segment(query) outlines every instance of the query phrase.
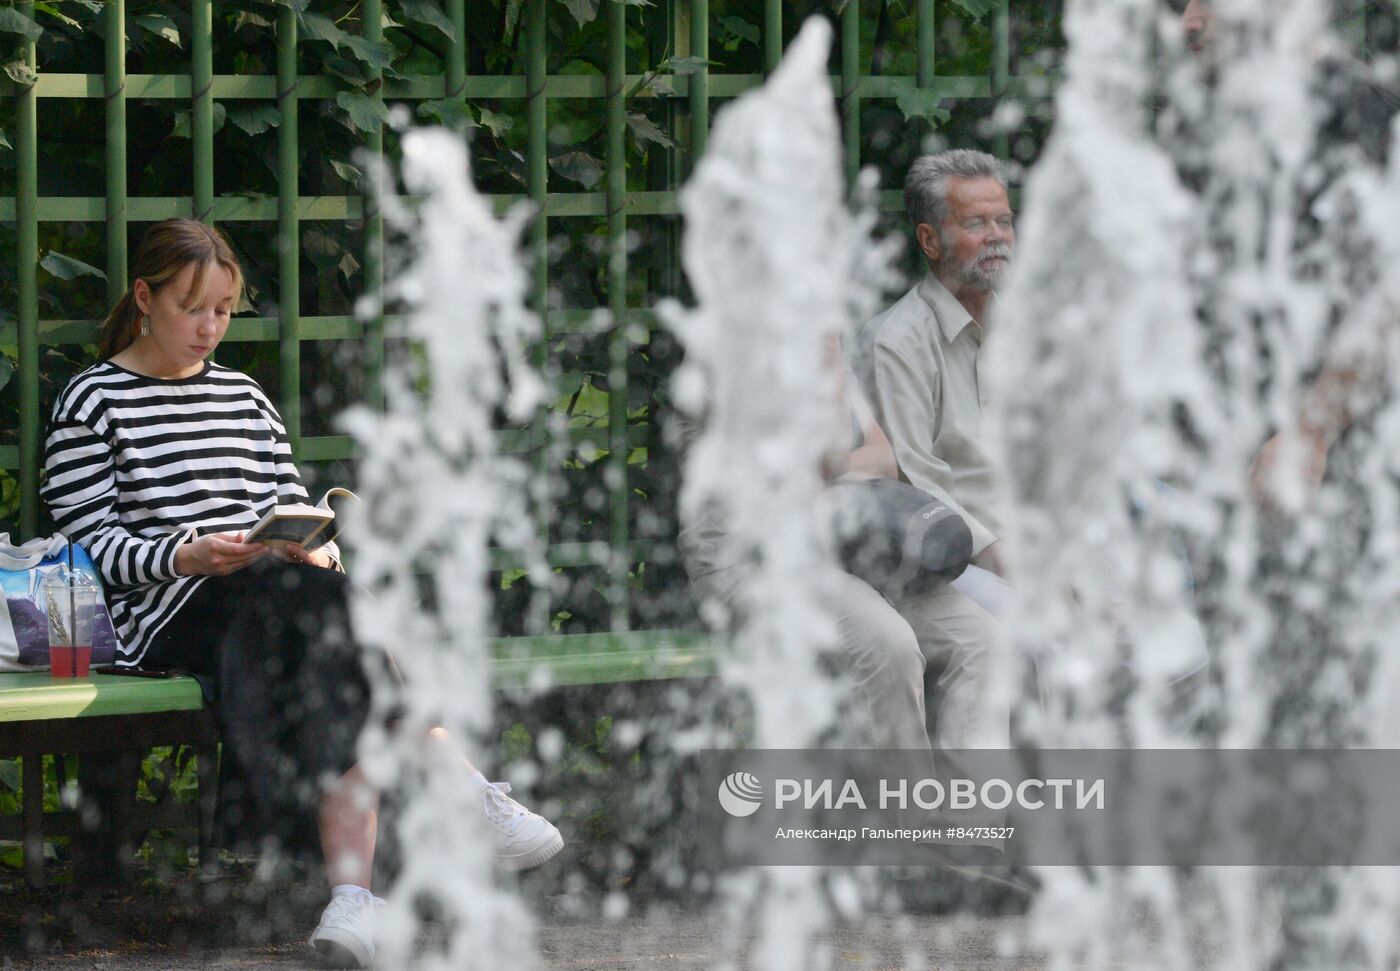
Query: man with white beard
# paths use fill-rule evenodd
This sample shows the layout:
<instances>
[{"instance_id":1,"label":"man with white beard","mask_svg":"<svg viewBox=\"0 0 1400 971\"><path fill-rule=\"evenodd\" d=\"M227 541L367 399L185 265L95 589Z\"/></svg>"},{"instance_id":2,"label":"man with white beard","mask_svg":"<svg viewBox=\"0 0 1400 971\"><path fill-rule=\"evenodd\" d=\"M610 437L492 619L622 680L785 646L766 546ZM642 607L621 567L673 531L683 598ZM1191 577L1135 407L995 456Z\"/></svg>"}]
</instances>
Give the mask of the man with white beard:
<instances>
[{"instance_id":1,"label":"man with white beard","mask_svg":"<svg viewBox=\"0 0 1400 971\"><path fill-rule=\"evenodd\" d=\"M961 513L973 534L974 564L954 585L995 615L1003 592L1000 535L1004 523L995 498L995 472L983 411L986 401L981 371L993 294L1005 275L1015 244L1013 215L1000 163L992 156L973 150L955 150L916 158L905 180L905 205L929 272L895 304L862 328L855 342L854 364L894 450L902 478Z\"/></svg>"}]
</instances>

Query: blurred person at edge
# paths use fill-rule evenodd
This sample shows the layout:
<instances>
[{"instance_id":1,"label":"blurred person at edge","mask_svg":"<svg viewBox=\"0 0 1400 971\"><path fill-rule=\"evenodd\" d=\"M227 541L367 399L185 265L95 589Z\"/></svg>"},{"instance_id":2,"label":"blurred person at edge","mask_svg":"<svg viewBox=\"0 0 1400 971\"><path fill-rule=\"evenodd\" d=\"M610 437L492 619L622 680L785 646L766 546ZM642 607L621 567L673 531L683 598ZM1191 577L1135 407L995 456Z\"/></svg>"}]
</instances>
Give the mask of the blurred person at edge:
<instances>
[{"instance_id":1,"label":"blurred person at edge","mask_svg":"<svg viewBox=\"0 0 1400 971\"><path fill-rule=\"evenodd\" d=\"M1155 130L1185 189L1196 198L1185 263L1202 347L1202 375L1227 411L1199 422L1188 406L1176 412L1177 429L1188 451L1230 439L1231 414L1256 409L1267 422L1254 441L1244 482L1224 484L1207 529L1182 536L1194 582L1196 610L1208 642L1219 649L1253 641L1257 655L1249 690L1265 702L1257 745L1282 748L1352 746L1377 737L1369 694L1380 711L1394 708L1382 673L1393 637L1391 625L1370 619L1393 602L1393 536L1383 533L1397 504L1390 446L1380 432L1393 406L1388 360L1400 338L1393 284L1385 271L1393 223L1392 128L1400 103L1384 58L1365 64L1343 48L1334 29L1342 5L1326 0L1282 6L1267 0L1171 0L1182 47ZM1233 713L1221 709L1202 720L1210 733L1232 723ZM1311 35L1286 31L1309 16Z\"/></svg>"},{"instance_id":2,"label":"blurred person at edge","mask_svg":"<svg viewBox=\"0 0 1400 971\"><path fill-rule=\"evenodd\" d=\"M1294 192L1297 208L1292 269L1299 279L1336 281L1332 291L1343 296L1330 307L1328 343L1292 419L1275 430L1256 455L1249 474L1254 499L1269 513L1295 513L1320 486L1327 471L1328 454L1347 430L1382 398L1386 381L1382 329L1394 326L1398 313L1394 305L1370 303L1381 277L1376 242L1365 228L1361 210L1370 202L1352 180L1361 166L1385 167L1390 157L1392 124L1400 108L1400 94L1373 69L1340 49L1331 35L1317 38L1311 49L1310 92L1320 112L1315 143ZM1184 41L1201 68L1207 90L1213 93L1227 59L1240 56L1240 26L1227 19L1225 6L1206 0L1174 0ZM1183 181L1196 192L1209 193L1209 173L1199 151L1213 135L1209 100L1196 117L1178 116L1183 142L1177 146ZM1218 296L1208 284L1204 293L1208 306ZM1221 245L1222 265L1229 266L1232 255Z\"/></svg>"},{"instance_id":3,"label":"blurred person at edge","mask_svg":"<svg viewBox=\"0 0 1400 971\"><path fill-rule=\"evenodd\" d=\"M135 255L133 284L110 313L102 331L101 361L73 378L55 401L46 443L44 497L61 532L88 548L107 586L111 613L122 643L117 665L153 669L179 668L197 675L210 699L223 738L222 816L243 819L241 835L290 849L319 844L332 897L308 943L338 965L366 967L373 961L380 899L371 893L379 794L357 763L357 740L369 714L370 676L395 677L391 660L356 643L349 617L350 585L333 542L313 551L245 542L245 534L274 504L308 501L279 414L253 378L209 360L242 300L242 269L223 233L194 219L170 219L149 228ZM458 773L494 841L498 862L513 870L540 864L563 848L557 828L508 797L509 785L486 781L442 728L433 728L428 739L444 772Z\"/></svg>"}]
</instances>

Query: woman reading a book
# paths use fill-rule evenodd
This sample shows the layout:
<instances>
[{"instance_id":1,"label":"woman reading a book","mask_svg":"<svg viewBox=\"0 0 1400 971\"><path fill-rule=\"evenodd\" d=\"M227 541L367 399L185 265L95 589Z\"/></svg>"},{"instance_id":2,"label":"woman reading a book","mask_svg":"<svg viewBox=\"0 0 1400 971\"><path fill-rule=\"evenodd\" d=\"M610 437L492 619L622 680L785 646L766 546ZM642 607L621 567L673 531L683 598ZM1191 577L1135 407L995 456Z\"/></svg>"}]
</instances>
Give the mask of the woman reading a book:
<instances>
[{"instance_id":1,"label":"woman reading a book","mask_svg":"<svg viewBox=\"0 0 1400 971\"><path fill-rule=\"evenodd\" d=\"M88 548L106 583L123 666L184 669L202 677L223 733L225 765L242 788L242 805L256 831L291 846L317 836L333 892L310 943L343 963L367 966L374 954L373 921L379 902L369 891L375 841L377 796L356 764L356 741L369 712L370 676L390 676L388 660L363 651L353 638L348 610L349 586L333 542L314 551L244 542L244 533L275 505L307 501L279 415L258 384L245 374L209 361L242 298L242 271L225 237L213 227L188 219L171 219L150 228L136 253L133 285L108 315L101 337L101 362L76 376L57 398L46 443L44 498L63 534ZM463 757L461 763L481 792L484 814L494 826L501 863L517 870L543 862L563 847L557 829L489 783ZM453 745L441 729L433 731L435 744Z\"/></svg>"}]
</instances>

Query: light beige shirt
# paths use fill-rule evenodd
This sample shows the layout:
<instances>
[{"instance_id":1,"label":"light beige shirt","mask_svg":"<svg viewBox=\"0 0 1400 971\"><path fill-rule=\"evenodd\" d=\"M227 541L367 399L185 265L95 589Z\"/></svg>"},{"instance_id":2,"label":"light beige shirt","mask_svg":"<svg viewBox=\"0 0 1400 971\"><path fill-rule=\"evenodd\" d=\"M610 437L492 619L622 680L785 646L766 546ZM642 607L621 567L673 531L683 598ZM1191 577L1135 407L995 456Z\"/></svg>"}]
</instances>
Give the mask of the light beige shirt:
<instances>
[{"instance_id":1,"label":"light beige shirt","mask_svg":"<svg viewBox=\"0 0 1400 971\"><path fill-rule=\"evenodd\" d=\"M981 371L984 329L931 273L889 309L866 324L857 335L854 357L857 374L893 447L902 478L960 511L972 532L975 554L994 542L1004 527L998 511L989 434L982 414L986 401Z\"/></svg>"}]
</instances>

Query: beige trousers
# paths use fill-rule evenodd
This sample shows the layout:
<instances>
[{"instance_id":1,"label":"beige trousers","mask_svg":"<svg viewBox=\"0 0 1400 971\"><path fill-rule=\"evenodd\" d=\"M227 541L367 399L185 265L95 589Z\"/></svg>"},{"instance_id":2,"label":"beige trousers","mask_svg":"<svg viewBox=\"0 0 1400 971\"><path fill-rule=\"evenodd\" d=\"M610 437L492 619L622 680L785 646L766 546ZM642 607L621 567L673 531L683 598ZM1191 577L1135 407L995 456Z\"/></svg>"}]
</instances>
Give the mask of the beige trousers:
<instances>
[{"instance_id":1,"label":"beige trousers","mask_svg":"<svg viewBox=\"0 0 1400 971\"><path fill-rule=\"evenodd\" d=\"M881 748L940 749L1009 747L1009 715L1006 690L998 690L997 677L1009 677L999 625L986 611L948 584L893 604L871 586L853 575L833 569L822 580L823 605L834 614L839 643L833 659L852 685L852 704L835 716L843 743ZM751 566L735 566L697 576L693 584L701 600L715 602L731 613L739 605L737 595L752 574Z\"/></svg>"}]
</instances>

